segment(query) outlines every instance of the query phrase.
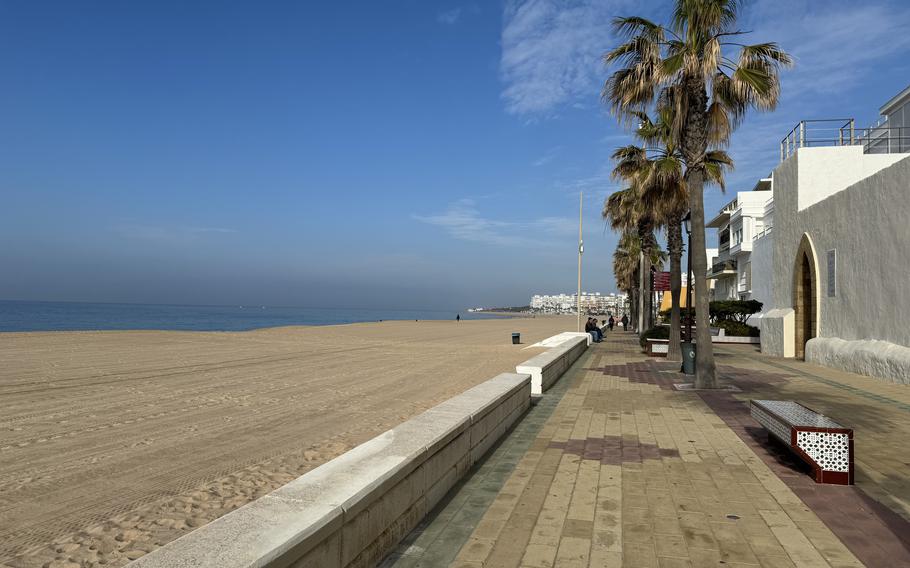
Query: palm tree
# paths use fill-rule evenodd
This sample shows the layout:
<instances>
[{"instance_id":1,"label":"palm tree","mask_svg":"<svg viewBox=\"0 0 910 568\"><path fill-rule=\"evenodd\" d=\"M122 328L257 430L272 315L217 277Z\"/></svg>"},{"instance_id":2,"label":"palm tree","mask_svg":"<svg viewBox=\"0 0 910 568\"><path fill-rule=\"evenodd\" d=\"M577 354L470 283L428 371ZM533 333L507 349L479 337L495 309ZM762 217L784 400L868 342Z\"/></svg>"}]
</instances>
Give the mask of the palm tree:
<instances>
[{"instance_id":1,"label":"palm tree","mask_svg":"<svg viewBox=\"0 0 910 568\"><path fill-rule=\"evenodd\" d=\"M639 188L641 205L666 230L670 263L671 321L667 360L681 362L680 327L681 260L683 247L681 222L688 206L688 191L684 174L685 161L672 134L673 108L666 106L658 108L655 121L643 112L634 111L633 115L640 121L635 136L644 143L644 147L628 146L621 150L622 155L634 157L616 167L628 177L635 177ZM715 149L706 153L706 174L709 181L718 185L724 190L724 171L732 166L732 161L724 151Z\"/></svg>"},{"instance_id":2,"label":"palm tree","mask_svg":"<svg viewBox=\"0 0 910 568\"><path fill-rule=\"evenodd\" d=\"M639 314L639 303L640 295L642 244L637 229L624 231L621 236L613 255L613 268L618 288L628 294L630 299L630 319L634 320ZM651 265L662 267L667 258L665 252L654 246L647 255L647 261Z\"/></svg>"},{"instance_id":3,"label":"palm tree","mask_svg":"<svg viewBox=\"0 0 910 568\"><path fill-rule=\"evenodd\" d=\"M626 293L630 302L630 308L629 318L634 319L637 315L638 273L640 267L639 254L640 249L637 236L634 232L625 232L621 236L613 255L613 270L618 289Z\"/></svg>"},{"instance_id":4,"label":"palm tree","mask_svg":"<svg viewBox=\"0 0 910 568\"><path fill-rule=\"evenodd\" d=\"M625 232L633 232L637 239L639 255L635 258L639 261L638 276L638 284L635 295L636 321L641 320L639 334L652 327L652 298L647 285L649 279L643 276L650 274L651 259L658 248L654 233L655 223L650 211L642 206L637 178L633 176L626 179L631 184L627 188L613 193L606 199L602 213L603 218L609 221L613 229ZM624 149L620 148L613 155L619 162L613 175L620 176L616 171L624 166L625 162L634 158L623 159L620 155Z\"/></svg>"},{"instance_id":5,"label":"palm tree","mask_svg":"<svg viewBox=\"0 0 910 568\"><path fill-rule=\"evenodd\" d=\"M606 63L621 65L604 84L603 97L619 117L630 117L630 111L643 110L659 95L675 112L673 130L686 164L684 177L689 190L689 206L693 228L690 242L695 280L695 310L702 323L697 326L696 386L701 388L717 387L713 352L707 322L709 303L707 284L707 261L705 247L703 190L706 179L706 154L710 145L727 143L732 130L740 123L748 109L771 110L775 108L780 94L779 69L792 63L792 59L773 42L747 45L733 41L746 32L736 29L739 2L735 0L676 0L670 23L667 27L639 17L616 18L614 28L627 41L604 55ZM730 55L730 50L739 50L735 60Z\"/></svg>"}]
</instances>

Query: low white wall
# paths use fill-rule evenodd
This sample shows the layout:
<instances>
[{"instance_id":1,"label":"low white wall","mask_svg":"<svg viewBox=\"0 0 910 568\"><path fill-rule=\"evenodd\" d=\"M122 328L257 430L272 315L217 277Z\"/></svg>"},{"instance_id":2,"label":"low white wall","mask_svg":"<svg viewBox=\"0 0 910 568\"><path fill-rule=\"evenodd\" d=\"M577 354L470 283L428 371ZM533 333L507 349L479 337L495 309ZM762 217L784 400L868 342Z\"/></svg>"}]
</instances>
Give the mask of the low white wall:
<instances>
[{"instance_id":1,"label":"low white wall","mask_svg":"<svg viewBox=\"0 0 910 568\"><path fill-rule=\"evenodd\" d=\"M544 391L550 388L581 355L587 349L589 342L584 336L574 336L546 351L537 355L517 366L516 371L521 374L525 373L531 375L531 391L533 395L542 395Z\"/></svg>"},{"instance_id":2,"label":"low white wall","mask_svg":"<svg viewBox=\"0 0 910 568\"><path fill-rule=\"evenodd\" d=\"M587 341L587 345L590 346L593 341L591 334L587 332L565 332L552 336L532 345L532 347L545 347L549 348L558 346L567 340L577 337L585 337Z\"/></svg>"},{"instance_id":3,"label":"low white wall","mask_svg":"<svg viewBox=\"0 0 910 568\"><path fill-rule=\"evenodd\" d=\"M447 401L311 471L266 496L244 506L127 565L132 568L191 568L310 567L329 568L374 566L403 539L464 474L529 407L531 391L530 375L504 373Z\"/></svg>"},{"instance_id":4,"label":"low white wall","mask_svg":"<svg viewBox=\"0 0 910 568\"><path fill-rule=\"evenodd\" d=\"M883 341L869 340L858 340L848 341L837 338L813 338L806 343L806 360L813 363L865 375L883 378L899 384L910 384L910 348Z\"/></svg>"}]
</instances>

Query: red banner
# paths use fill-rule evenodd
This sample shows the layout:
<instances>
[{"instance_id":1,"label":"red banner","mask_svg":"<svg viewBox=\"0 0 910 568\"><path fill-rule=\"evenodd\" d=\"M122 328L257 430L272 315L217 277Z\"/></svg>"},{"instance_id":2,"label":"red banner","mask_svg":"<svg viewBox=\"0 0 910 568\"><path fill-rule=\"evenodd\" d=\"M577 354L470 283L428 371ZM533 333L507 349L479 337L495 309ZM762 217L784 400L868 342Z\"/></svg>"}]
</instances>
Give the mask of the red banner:
<instances>
[{"instance_id":1,"label":"red banner","mask_svg":"<svg viewBox=\"0 0 910 568\"><path fill-rule=\"evenodd\" d=\"M654 272L653 291L670 291L670 272Z\"/></svg>"}]
</instances>

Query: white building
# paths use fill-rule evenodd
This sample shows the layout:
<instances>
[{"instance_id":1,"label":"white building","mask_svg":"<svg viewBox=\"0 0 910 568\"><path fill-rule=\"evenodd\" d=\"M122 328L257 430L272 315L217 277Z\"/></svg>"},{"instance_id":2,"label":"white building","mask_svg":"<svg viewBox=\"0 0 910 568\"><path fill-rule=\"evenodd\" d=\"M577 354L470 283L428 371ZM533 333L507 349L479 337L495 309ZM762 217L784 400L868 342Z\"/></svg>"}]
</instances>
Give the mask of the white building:
<instances>
[{"instance_id":1,"label":"white building","mask_svg":"<svg viewBox=\"0 0 910 568\"><path fill-rule=\"evenodd\" d=\"M604 295L598 292L581 292L581 310L586 313L603 314L609 313L616 314L625 313L627 304L626 296L612 293ZM553 295L533 295L529 304L532 310L550 313L575 313L577 304L577 294L557 294Z\"/></svg>"},{"instance_id":2,"label":"white building","mask_svg":"<svg viewBox=\"0 0 910 568\"><path fill-rule=\"evenodd\" d=\"M752 262L753 242L761 235L766 234L766 226L770 226L773 210L772 179L766 178L758 181L752 191L738 192L736 198L723 207L719 213L707 223L705 227L717 229L718 241L717 254L711 259L708 278L714 281L712 299L717 300L735 299L744 300L756 299L763 302L765 298L757 297L753 294L752 272Z\"/></svg>"},{"instance_id":3,"label":"white building","mask_svg":"<svg viewBox=\"0 0 910 568\"><path fill-rule=\"evenodd\" d=\"M785 357L800 357L813 362L910 384L910 304L905 293L910 276L910 130L910 87L882 106L883 121L869 129L856 129L854 121L803 121L781 142L781 162L773 172L773 244L765 276L771 295L761 322L762 352Z\"/></svg>"}]
</instances>

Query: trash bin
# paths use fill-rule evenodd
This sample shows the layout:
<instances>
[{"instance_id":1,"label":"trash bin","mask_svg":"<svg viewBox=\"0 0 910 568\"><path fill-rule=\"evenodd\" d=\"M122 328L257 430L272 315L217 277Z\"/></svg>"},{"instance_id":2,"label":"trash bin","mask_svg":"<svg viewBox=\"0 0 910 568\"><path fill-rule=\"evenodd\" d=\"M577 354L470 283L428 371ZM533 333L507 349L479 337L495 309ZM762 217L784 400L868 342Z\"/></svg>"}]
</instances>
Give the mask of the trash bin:
<instances>
[{"instance_id":1,"label":"trash bin","mask_svg":"<svg viewBox=\"0 0 910 568\"><path fill-rule=\"evenodd\" d=\"M512 333L512 344L520 344L520 333Z\"/></svg>"},{"instance_id":2,"label":"trash bin","mask_svg":"<svg viewBox=\"0 0 910 568\"><path fill-rule=\"evenodd\" d=\"M689 375L695 375L695 367L696 345L693 343L685 342L681 344L682 360L682 373Z\"/></svg>"}]
</instances>

